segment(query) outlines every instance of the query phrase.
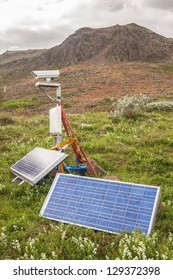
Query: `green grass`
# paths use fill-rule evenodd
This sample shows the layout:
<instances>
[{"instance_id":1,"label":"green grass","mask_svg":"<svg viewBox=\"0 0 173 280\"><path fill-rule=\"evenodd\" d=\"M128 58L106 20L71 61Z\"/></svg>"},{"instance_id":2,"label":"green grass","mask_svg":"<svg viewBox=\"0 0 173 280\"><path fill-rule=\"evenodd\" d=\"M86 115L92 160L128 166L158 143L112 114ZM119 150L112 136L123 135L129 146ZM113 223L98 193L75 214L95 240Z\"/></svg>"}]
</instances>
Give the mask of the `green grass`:
<instances>
[{"instance_id":1,"label":"green grass","mask_svg":"<svg viewBox=\"0 0 173 280\"><path fill-rule=\"evenodd\" d=\"M5 109L9 109L24 108L30 108L36 105L37 103L37 98L31 98L33 99L28 100L30 99L16 100L9 100L4 102L0 104L0 108Z\"/></svg>"},{"instance_id":2,"label":"green grass","mask_svg":"<svg viewBox=\"0 0 173 280\"><path fill-rule=\"evenodd\" d=\"M160 69L164 72L168 74L172 74L173 72L173 64L168 64L160 66Z\"/></svg>"},{"instance_id":3,"label":"green grass","mask_svg":"<svg viewBox=\"0 0 173 280\"><path fill-rule=\"evenodd\" d=\"M135 120L122 118L115 122L108 113L90 113L82 115L70 115L69 117L83 148L89 157L95 159L107 171L107 175L116 175L123 181L160 186L162 191L161 200L153 233L149 237L138 232L116 235L52 221L39 217L39 212L49 190L52 180L49 176L38 185L33 187L26 183L20 186L11 182L13 176L10 171L10 167L28 152L37 146L47 148L51 147L53 140L49 134L48 117L35 117L28 119L21 117L11 117L7 114L0 117L0 190L0 259L7 259L173 259L173 155L173 116L171 112L154 112L149 112Z\"/></svg>"}]
</instances>

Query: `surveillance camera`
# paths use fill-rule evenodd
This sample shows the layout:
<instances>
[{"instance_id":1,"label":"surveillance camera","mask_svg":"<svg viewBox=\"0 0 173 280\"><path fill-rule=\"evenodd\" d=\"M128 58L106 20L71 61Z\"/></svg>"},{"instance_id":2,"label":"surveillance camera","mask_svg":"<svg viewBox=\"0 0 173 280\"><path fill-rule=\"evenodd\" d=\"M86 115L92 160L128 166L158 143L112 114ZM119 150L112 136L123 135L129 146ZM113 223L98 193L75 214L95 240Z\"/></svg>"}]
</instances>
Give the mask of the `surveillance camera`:
<instances>
[{"instance_id":1,"label":"surveillance camera","mask_svg":"<svg viewBox=\"0 0 173 280\"><path fill-rule=\"evenodd\" d=\"M32 73L35 77L36 79L43 78L49 81L52 79L59 77L60 72L58 71L60 70L42 70L44 71L40 70L42 71L32 71Z\"/></svg>"}]
</instances>

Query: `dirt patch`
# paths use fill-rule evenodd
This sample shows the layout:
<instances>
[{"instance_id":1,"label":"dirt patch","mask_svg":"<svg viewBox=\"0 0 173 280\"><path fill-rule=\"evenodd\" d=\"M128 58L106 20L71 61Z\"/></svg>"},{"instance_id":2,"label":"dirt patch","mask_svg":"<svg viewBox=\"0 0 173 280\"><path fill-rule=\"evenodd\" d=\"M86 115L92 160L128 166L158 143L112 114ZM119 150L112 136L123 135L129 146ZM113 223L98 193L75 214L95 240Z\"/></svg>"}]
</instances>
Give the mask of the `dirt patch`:
<instances>
[{"instance_id":1,"label":"dirt patch","mask_svg":"<svg viewBox=\"0 0 173 280\"><path fill-rule=\"evenodd\" d=\"M170 94L173 88L173 74L161 71L161 66L159 64L137 63L121 63L119 64L86 64L68 67L60 69L60 76L59 81L62 86L62 103L67 104L66 111L70 113L80 113L92 111L98 111L111 110L111 105L117 100L127 95L132 96L146 95L151 97L153 101L158 98L167 98ZM13 109L12 114L32 115L39 114L48 114L48 109L54 106L52 102L42 93L39 90L35 85L35 81L32 76L22 77L18 76L11 81L10 78L5 80L7 81L7 91L1 95L1 102L11 99L17 99L37 97L38 99L38 107L34 110L23 110L23 112L17 112ZM109 102L104 102L105 99Z\"/></svg>"},{"instance_id":2,"label":"dirt patch","mask_svg":"<svg viewBox=\"0 0 173 280\"><path fill-rule=\"evenodd\" d=\"M14 120L10 117L6 116L0 116L0 125L5 126L7 125L14 124Z\"/></svg>"}]
</instances>

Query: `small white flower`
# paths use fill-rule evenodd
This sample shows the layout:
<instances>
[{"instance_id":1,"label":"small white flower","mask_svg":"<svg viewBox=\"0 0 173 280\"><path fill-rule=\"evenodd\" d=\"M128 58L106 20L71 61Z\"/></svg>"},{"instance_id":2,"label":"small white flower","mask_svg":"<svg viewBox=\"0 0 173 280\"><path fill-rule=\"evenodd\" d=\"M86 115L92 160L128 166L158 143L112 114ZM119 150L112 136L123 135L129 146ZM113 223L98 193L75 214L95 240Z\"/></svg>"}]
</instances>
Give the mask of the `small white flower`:
<instances>
[{"instance_id":1,"label":"small white flower","mask_svg":"<svg viewBox=\"0 0 173 280\"><path fill-rule=\"evenodd\" d=\"M56 253L53 251L52 250L52 255L53 257L57 257Z\"/></svg>"},{"instance_id":2,"label":"small white flower","mask_svg":"<svg viewBox=\"0 0 173 280\"><path fill-rule=\"evenodd\" d=\"M6 231L6 226L3 226L2 229L3 232Z\"/></svg>"},{"instance_id":3,"label":"small white flower","mask_svg":"<svg viewBox=\"0 0 173 280\"><path fill-rule=\"evenodd\" d=\"M46 254L45 253L41 253L41 258L42 260L46 260L47 258L46 259Z\"/></svg>"},{"instance_id":4,"label":"small white flower","mask_svg":"<svg viewBox=\"0 0 173 280\"><path fill-rule=\"evenodd\" d=\"M19 240L15 239L17 240L13 240L12 242L12 246L14 250L15 249L19 251L21 251Z\"/></svg>"},{"instance_id":5,"label":"small white flower","mask_svg":"<svg viewBox=\"0 0 173 280\"><path fill-rule=\"evenodd\" d=\"M16 231L18 228L18 226L17 225L13 225L13 229Z\"/></svg>"}]
</instances>

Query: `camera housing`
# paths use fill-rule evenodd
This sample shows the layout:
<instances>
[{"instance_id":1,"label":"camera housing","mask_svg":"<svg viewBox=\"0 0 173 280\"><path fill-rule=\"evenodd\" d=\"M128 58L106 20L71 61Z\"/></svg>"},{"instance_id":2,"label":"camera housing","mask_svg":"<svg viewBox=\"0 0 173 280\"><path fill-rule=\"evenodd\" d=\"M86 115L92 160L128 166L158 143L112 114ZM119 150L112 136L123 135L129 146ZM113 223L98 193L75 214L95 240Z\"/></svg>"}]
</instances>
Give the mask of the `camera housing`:
<instances>
[{"instance_id":1,"label":"camera housing","mask_svg":"<svg viewBox=\"0 0 173 280\"><path fill-rule=\"evenodd\" d=\"M45 79L50 82L52 80L55 78L59 77L60 73L60 71L58 70L35 70L37 71L32 71L32 73L36 80L37 79Z\"/></svg>"}]
</instances>

